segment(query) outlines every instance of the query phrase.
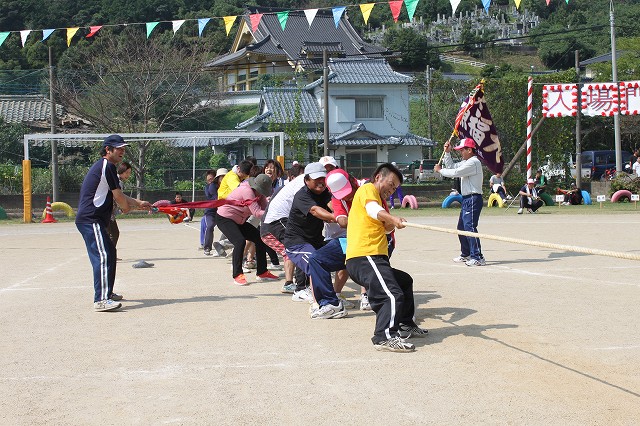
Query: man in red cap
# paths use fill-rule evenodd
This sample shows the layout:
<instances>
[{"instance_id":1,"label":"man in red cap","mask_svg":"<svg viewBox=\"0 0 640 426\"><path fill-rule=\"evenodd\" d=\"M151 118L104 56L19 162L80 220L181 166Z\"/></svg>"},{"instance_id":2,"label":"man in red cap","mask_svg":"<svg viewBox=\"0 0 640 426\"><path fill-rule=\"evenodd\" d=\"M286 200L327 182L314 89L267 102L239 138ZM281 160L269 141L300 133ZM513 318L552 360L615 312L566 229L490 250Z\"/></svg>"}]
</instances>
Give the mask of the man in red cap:
<instances>
[{"instance_id":1,"label":"man in red cap","mask_svg":"<svg viewBox=\"0 0 640 426\"><path fill-rule=\"evenodd\" d=\"M461 181L461 193L463 197L462 206L457 229L477 233L477 226L481 210L483 205L482 192L483 173L482 166L476 155L476 145L474 139L466 138L459 143L454 149L460 153L463 160L456 163L452 160L450 152L451 148L449 140L444 145L444 154L443 158L445 169L438 164L433 169L443 176L452 178L459 177ZM459 235L461 254L452 261L459 263L463 262L468 266L484 266L486 263L481 251L480 239L476 237L468 237Z\"/></svg>"}]
</instances>

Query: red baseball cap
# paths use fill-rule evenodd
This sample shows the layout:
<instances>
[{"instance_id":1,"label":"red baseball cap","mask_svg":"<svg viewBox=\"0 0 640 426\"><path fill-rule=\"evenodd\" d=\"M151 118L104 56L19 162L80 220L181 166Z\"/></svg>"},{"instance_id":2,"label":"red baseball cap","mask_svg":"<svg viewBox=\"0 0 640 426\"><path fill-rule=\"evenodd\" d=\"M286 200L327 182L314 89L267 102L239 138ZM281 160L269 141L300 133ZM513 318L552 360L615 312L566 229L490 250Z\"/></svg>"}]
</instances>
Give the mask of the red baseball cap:
<instances>
[{"instance_id":1,"label":"red baseball cap","mask_svg":"<svg viewBox=\"0 0 640 426\"><path fill-rule=\"evenodd\" d=\"M476 148L476 144L474 140L470 138L467 138L463 140L460 140L459 144L455 147L453 148L456 150L460 150L464 148L471 148L475 149Z\"/></svg>"}]
</instances>

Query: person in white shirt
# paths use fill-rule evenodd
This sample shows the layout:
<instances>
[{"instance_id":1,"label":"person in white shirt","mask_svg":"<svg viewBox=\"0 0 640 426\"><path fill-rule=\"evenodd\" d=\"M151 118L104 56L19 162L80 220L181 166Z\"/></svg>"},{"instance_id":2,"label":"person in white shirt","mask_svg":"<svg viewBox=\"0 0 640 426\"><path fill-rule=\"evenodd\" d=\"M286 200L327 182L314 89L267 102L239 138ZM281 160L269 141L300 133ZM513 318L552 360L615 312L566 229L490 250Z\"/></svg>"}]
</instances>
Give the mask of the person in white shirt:
<instances>
[{"instance_id":1,"label":"person in white shirt","mask_svg":"<svg viewBox=\"0 0 640 426\"><path fill-rule=\"evenodd\" d=\"M521 215L526 207L529 213L535 213L538 209L544 205L544 202L539 198L538 191L535 187L535 180L530 178L529 178L524 186L520 189L519 193L521 197L520 204L520 208L517 213Z\"/></svg>"},{"instance_id":2,"label":"person in white shirt","mask_svg":"<svg viewBox=\"0 0 640 426\"><path fill-rule=\"evenodd\" d=\"M633 163L632 169L638 178L639 176L640 178L640 158L639 156L634 164Z\"/></svg>"},{"instance_id":3,"label":"person in white shirt","mask_svg":"<svg viewBox=\"0 0 640 426\"><path fill-rule=\"evenodd\" d=\"M492 193L497 193L503 200L503 202L507 202L508 198L506 191L506 187L504 183L504 178L502 178L502 173L497 173L494 175L492 175L489 181L490 189Z\"/></svg>"},{"instance_id":4,"label":"person in white shirt","mask_svg":"<svg viewBox=\"0 0 640 426\"><path fill-rule=\"evenodd\" d=\"M463 196L461 212L459 218L457 229L477 233L477 226L481 210L483 206L482 191L483 173L482 166L476 155L476 145L474 139L466 138L459 143L454 149L460 152L463 160L456 163L451 158L451 146L448 140L444 145L444 154L443 158L445 169L438 164L434 167L434 171L439 173L443 176L452 178L460 177L461 195ZM461 250L460 255L452 260L458 263L464 262L467 266L484 266L486 262L481 250L480 238L459 235Z\"/></svg>"}]
</instances>

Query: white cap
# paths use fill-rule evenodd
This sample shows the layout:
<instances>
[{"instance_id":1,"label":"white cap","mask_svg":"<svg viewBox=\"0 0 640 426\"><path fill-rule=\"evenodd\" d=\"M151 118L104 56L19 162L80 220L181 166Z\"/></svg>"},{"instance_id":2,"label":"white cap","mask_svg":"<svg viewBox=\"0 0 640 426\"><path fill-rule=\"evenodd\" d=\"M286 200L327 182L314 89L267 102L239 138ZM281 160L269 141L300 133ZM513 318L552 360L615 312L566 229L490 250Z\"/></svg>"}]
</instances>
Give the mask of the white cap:
<instances>
[{"instance_id":1,"label":"white cap","mask_svg":"<svg viewBox=\"0 0 640 426\"><path fill-rule=\"evenodd\" d=\"M333 167L338 167L338 165L334 157L330 156L324 156L319 159L319 162L324 166L326 166L328 164L335 166Z\"/></svg>"}]
</instances>

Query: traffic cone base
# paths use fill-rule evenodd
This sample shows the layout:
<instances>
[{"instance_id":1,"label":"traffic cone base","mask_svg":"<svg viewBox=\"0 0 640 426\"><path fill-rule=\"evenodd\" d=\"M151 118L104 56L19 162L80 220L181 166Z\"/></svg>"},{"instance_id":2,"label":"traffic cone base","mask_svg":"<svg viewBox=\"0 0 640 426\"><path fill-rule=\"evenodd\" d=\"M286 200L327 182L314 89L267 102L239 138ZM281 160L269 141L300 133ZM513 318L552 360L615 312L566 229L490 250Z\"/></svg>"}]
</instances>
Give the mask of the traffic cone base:
<instances>
[{"instance_id":1,"label":"traffic cone base","mask_svg":"<svg viewBox=\"0 0 640 426\"><path fill-rule=\"evenodd\" d=\"M47 199L46 208L46 214L45 219L40 223L55 223L58 221L54 218L51 205L50 197L48 195Z\"/></svg>"}]
</instances>

